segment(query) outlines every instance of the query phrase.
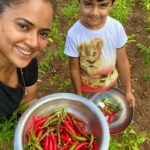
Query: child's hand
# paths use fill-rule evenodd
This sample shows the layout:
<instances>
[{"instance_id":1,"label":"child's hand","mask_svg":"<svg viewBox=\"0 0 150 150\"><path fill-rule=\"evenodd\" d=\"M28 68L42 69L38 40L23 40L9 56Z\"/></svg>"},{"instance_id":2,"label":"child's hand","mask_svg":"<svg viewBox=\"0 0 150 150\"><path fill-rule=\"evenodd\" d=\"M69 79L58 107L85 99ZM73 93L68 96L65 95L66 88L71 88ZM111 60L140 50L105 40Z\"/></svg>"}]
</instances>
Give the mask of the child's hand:
<instances>
[{"instance_id":1,"label":"child's hand","mask_svg":"<svg viewBox=\"0 0 150 150\"><path fill-rule=\"evenodd\" d=\"M133 94L131 93L133 92L127 92L126 95L128 102L129 100L130 106L136 107L135 106L135 98Z\"/></svg>"}]
</instances>

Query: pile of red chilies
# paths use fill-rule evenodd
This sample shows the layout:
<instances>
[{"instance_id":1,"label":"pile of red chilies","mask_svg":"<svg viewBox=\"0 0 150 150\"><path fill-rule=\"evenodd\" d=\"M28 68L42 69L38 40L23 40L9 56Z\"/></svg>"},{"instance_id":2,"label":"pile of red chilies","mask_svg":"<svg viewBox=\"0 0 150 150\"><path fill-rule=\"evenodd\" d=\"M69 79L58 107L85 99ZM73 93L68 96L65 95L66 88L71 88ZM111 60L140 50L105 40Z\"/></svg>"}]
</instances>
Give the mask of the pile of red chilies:
<instances>
[{"instance_id":1,"label":"pile of red chilies","mask_svg":"<svg viewBox=\"0 0 150 150\"><path fill-rule=\"evenodd\" d=\"M95 136L91 133L86 131L87 122L79 118L75 115L68 112L65 112L63 108L58 108L60 109L56 110L52 113L44 117L36 116L35 118L35 115L32 123L32 127L29 128L26 136L27 144L25 149L36 150L98 150L98 146L97 145Z\"/></svg>"},{"instance_id":2,"label":"pile of red chilies","mask_svg":"<svg viewBox=\"0 0 150 150\"><path fill-rule=\"evenodd\" d=\"M115 111L111 105L107 105L105 102L105 107L103 108L99 107L103 113L105 117L106 116L108 120L108 122L110 125L115 117L116 117L117 111Z\"/></svg>"}]
</instances>

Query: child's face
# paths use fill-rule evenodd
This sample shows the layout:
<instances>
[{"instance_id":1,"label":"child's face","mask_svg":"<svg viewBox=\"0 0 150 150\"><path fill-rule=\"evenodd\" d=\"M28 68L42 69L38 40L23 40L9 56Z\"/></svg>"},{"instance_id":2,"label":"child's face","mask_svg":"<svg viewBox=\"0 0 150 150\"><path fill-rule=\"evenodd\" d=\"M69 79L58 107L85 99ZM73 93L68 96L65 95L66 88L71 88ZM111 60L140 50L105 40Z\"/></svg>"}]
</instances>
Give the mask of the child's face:
<instances>
[{"instance_id":1,"label":"child's face","mask_svg":"<svg viewBox=\"0 0 150 150\"><path fill-rule=\"evenodd\" d=\"M111 10L112 4L112 0L80 0L80 7L81 19L81 23L88 28L93 29L97 29L101 28L104 24L108 15L110 10Z\"/></svg>"}]
</instances>

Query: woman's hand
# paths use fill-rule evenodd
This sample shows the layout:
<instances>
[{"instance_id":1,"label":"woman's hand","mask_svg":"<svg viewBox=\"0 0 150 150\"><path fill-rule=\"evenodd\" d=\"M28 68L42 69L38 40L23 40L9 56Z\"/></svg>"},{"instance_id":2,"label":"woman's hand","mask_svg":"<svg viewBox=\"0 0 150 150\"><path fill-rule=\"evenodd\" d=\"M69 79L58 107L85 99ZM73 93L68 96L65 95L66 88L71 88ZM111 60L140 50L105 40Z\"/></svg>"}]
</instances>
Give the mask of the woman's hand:
<instances>
[{"instance_id":1,"label":"woman's hand","mask_svg":"<svg viewBox=\"0 0 150 150\"><path fill-rule=\"evenodd\" d=\"M130 91L131 92L126 92L126 97L129 102L130 106L136 107L135 106L135 98L132 92Z\"/></svg>"}]
</instances>

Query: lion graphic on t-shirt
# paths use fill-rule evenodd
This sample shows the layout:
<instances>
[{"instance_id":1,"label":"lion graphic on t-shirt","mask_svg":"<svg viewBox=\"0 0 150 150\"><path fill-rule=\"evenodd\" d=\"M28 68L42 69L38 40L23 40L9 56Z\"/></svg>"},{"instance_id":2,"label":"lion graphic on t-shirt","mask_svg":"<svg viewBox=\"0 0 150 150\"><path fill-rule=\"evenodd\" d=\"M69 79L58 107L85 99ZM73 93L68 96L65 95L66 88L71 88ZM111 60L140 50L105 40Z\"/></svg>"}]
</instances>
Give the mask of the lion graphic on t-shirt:
<instances>
[{"instance_id":1,"label":"lion graphic on t-shirt","mask_svg":"<svg viewBox=\"0 0 150 150\"><path fill-rule=\"evenodd\" d=\"M118 76L118 73L114 65L110 66L109 67L102 70L102 64L104 64L102 61L102 51L104 44L103 45L103 40L99 38L95 38L90 42L83 42L78 46L78 50L80 54L80 60L81 74L82 86L83 84L85 88L97 88L101 86L107 87L111 86L115 83Z\"/></svg>"},{"instance_id":2,"label":"lion graphic on t-shirt","mask_svg":"<svg viewBox=\"0 0 150 150\"><path fill-rule=\"evenodd\" d=\"M81 67L87 74L92 75L98 73L100 69L102 62L101 57L103 45L103 40L99 38L95 38L90 42L85 42L81 43L78 47L78 50L80 54L80 65Z\"/></svg>"}]
</instances>

